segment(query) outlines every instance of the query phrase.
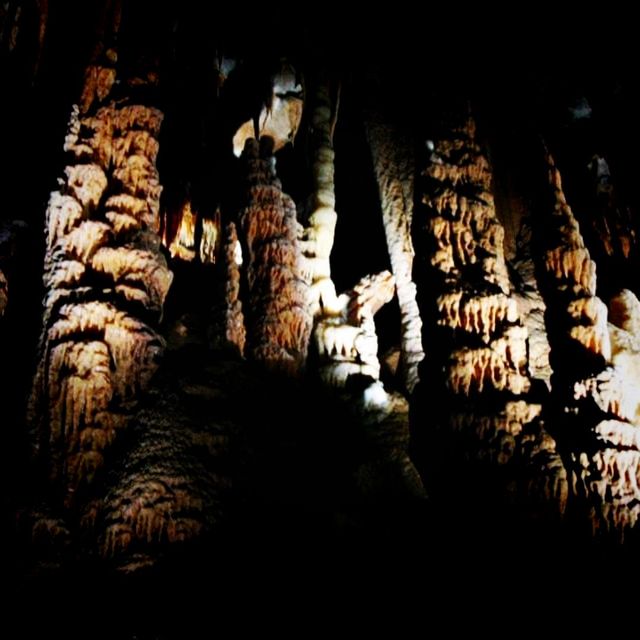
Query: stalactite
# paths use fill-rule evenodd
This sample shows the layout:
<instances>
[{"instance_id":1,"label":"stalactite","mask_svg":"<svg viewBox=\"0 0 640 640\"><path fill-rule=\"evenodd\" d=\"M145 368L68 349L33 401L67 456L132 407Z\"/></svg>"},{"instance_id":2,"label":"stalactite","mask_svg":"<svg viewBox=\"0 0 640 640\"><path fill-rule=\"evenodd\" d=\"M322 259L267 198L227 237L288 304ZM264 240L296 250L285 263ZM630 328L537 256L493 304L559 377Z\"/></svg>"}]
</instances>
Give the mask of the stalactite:
<instances>
[{"instance_id":1,"label":"stalactite","mask_svg":"<svg viewBox=\"0 0 640 640\"><path fill-rule=\"evenodd\" d=\"M491 189L491 168L476 139L475 125L471 119L463 122L443 132L442 137L427 144L430 155L422 180L423 196L415 229L424 233L417 241L428 250L428 264L423 267L420 300L424 317L431 319L432 326L425 326L424 343L433 345L434 354L429 353L425 362L434 379L430 397L441 405L433 419L437 436L454 442L459 455L497 467L510 468L512 500L562 513L567 495L566 474L552 438L546 433L541 420L541 405L531 398L528 353L528 332L521 320L520 311L507 270L503 247L503 229L496 216ZM438 384L439 370L444 372L446 391Z\"/></svg>"},{"instance_id":2,"label":"stalactite","mask_svg":"<svg viewBox=\"0 0 640 640\"><path fill-rule=\"evenodd\" d=\"M637 525L640 514L640 450L636 432L640 433L640 397L637 390L640 377L640 303L631 291L623 290L610 301L610 312L596 294L596 266L584 244L579 226L563 192L561 175L552 158L547 156L552 211L547 215L544 238L546 243L545 280L548 311L547 326L552 347L553 389L560 412L556 417L558 436L569 460L574 496L579 505L585 499L595 533L621 538Z\"/></svg>"},{"instance_id":3,"label":"stalactite","mask_svg":"<svg viewBox=\"0 0 640 640\"><path fill-rule=\"evenodd\" d=\"M248 285L247 334L247 355L271 369L299 374L305 366L312 321L308 303L309 283L305 272L299 239L301 229L296 217L295 203L282 191L275 172L275 160L272 155L274 142L269 138L262 138L259 148L255 140L248 140L243 155L246 168L246 203L239 216L243 242Z\"/></svg>"},{"instance_id":4,"label":"stalactite","mask_svg":"<svg viewBox=\"0 0 640 640\"><path fill-rule=\"evenodd\" d=\"M116 71L104 72L111 80L94 84L95 74L88 73L85 86L82 110L74 107L65 144L70 160L58 190L51 194L46 216L46 248L44 280L46 292L40 362L34 383L29 416L35 431L36 453L71 504L77 487L90 482L103 463L104 453L128 420L137 399L155 371L164 343L155 330L172 277L159 250L158 225L160 187L155 162L158 151L158 135L163 116L158 109L124 101L106 102Z\"/></svg>"},{"instance_id":5,"label":"stalactite","mask_svg":"<svg viewBox=\"0 0 640 640\"><path fill-rule=\"evenodd\" d=\"M416 290L412 278L412 272L414 252L411 236L411 221L413 209L413 180L414 164L411 144L400 136L391 126L386 124L377 115L369 114L365 119L368 142L371 150L381 201L383 221L392 270L395 280L401 316L401 354L402 372L405 388L411 393L418 382L418 366L424 357L421 335L422 323L416 299Z\"/></svg>"},{"instance_id":6,"label":"stalactite","mask_svg":"<svg viewBox=\"0 0 640 640\"><path fill-rule=\"evenodd\" d=\"M283 61L279 70L271 78L271 95L266 97L265 103L261 107L260 113L255 115L257 123L250 119L242 124L233 137L233 148L236 156L240 156L245 147L246 141L250 139L255 139L256 133L256 123L258 137L272 137L275 152L294 140L301 122L303 105L303 90L294 68L289 64Z\"/></svg>"}]
</instances>

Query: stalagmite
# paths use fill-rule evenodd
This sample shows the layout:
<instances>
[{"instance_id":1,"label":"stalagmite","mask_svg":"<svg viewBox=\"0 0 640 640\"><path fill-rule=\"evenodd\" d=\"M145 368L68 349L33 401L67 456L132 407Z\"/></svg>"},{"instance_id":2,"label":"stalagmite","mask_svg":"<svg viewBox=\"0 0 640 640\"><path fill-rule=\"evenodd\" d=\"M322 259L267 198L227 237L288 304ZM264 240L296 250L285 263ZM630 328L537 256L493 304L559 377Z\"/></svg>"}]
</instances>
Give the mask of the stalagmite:
<instances>
[{"instance_id":1,"label":"stalagmite","mask_svg":"<svg viewBox=\"0 0 640 640\"><path fill-rule=\"evenodd\" d=\"M401 353L402 371L405 388L411 393L418 382L418 366L424 356L421 338L422 322L416 300L416 291L412 276L414 251L411 236L411 223L413 208L413 176L414 166L410 143L402 138L395 130L372 113L365 118L367 136L372 155L380 196L386 238L392 270L395 280L401 316Z\"/></svg>"},{"instance_id":2,"label":"stalagmite","mask_svg":"<svg viewBox=\"0 0 640 640\"><path fill-rule=\"evenodd\" d=\"M300 231L296 216L296 208L290 197L283 193L275 172L275 160L273 156L273 141L269 138L262 138L259 148L255 140L248 139L243 156L246 168L246 187L245 204L239 215L241 235L246 252L244 264L247 272L249 308L245 310L247 322L247 355L270 369L297 374L305 367L309 339L312 327L312 317L308 304L309 286L299 240Z\"/></svg>"},{"instance_id":3,"label":"stalagmite","mask_svg":"<svg viewBox=\"0 0 640 640\"><path fill-rule=\"evenodd\" d=\"M530 397L529 338L506 266L503 245L504 231L496 216L491 189L491 168L476 139L475 124L469 119L443 133L442 137L427 142L430 155L421 183L423 191L422 206L416 211L424 235L416 240L428 251L429 265L423 267L423 290L432 294L420 296L422 316L432 320L425 328L424 337L429 355L424 363L436 381L444 375L445 390L438 381L430 391L431 401L440 404L434 417L434 432L445 441L454 441L460 456L486 463L487 474L497 465L511 469L507 487L510 498L526 509L527 504L561 513L564 509L567 493L566 474L552 438L545 431L541 418L541 405ZM431 412L427 404L423 411Z\"/></svg>"},{"instance_id":4,"label":"stalagmite","mask_svg":"<svg viewBox=\"0 0 640 640\"><path fill-rule=\"evenodd\" d=\"M93 67L87 72L81 107L74 107L65 144L69 159L59 190L51 194L46 216L45 303L40 362L32 391L30 417L35 433L37 455L48 470L49 478L56 482L70 505L79 486L90 483L103 464L104 454L128 420L138 398L155 371L164 343L155 330L172 277L159 250L158 225L160 187L155 162L158 151L158 135L163 116L157 109L126 101L108 102L109 92L115 78L114 68Z\"/></svg>"},{"instance_id":5,"label":"stalagmite","mask_svg":"<svg viewBox=\"0 0 640 640\"><path fill-rule=\"evenodd\" d=\"M330 257L333 246L337 215L335 208L333 129L337 115L332 107L332 100L329 81L319 81L315 91L312 120L314 146L312 211L303 234L302 245L305 263L311 278L310 304L315 320L314 336L317 351L320 357L319 368L320 377L327 385L343 389L351 376L361 375L379 381L380 365L377 354L378 344L373 315L393 297L395 281L393 275L387 272L363 278L352 290L338 296L331 276Z\"/></svg>"},{"instance_id":6,"label":"stalagmite","mask_svg":"<svg viewBox=\"0 0 640 640\"><path fill-rule=\"evenodd\" d=\"M333 118L331 94L328 83L319 83L316 90L313 108L312 122L314 141L313 175L314 185L312 210L303 233L302 249L311 278L310 305L314 317L326 313L331 314L338 304L335 287L331 277L330 257L333 245L337 215L335 210L334 167L334 152L331 126Z\"/></svg>"},{"instance_id":7,"label":"stalagmite","mask_svg":"<svg viewBox=\"0 0 640 640\"><path fill-rule=\"evenodd\" d=\"M560 356L554 359L554 391L560 411L556 418L559 442L565 448L569 459L575 502L587 509L594 533L621 539L637 526L640 515L640 449L637 435L640 431L640 395L637 390L640 380L640 303L631 291L625 289L612 298L608 308L596 294L596 268L583 241L579 226L563 192L560 172L549 154L547 160L552 210L548 220L545 290L549 312L548 325L552 354L572 353L572 357Z\"/></svg>"},{"instance_id":8,"label":"stalagmite","mask_svg":"<svg viewBox=\"0 0 640 640\"><path fill-rule=\"evenodd\" d=\"M219 297L220 301L219 306L214 311L213 325L210 337L214 348L221 349L229 348L241 355L244 354L246 335L242 305L240 298L240 265L242 261L239 255L240 246L237 236L235 224L231 222L226 227L223 242L221 261L221 266L224 271L225 277L223 278Z\"/></svg>"}]
</instances>

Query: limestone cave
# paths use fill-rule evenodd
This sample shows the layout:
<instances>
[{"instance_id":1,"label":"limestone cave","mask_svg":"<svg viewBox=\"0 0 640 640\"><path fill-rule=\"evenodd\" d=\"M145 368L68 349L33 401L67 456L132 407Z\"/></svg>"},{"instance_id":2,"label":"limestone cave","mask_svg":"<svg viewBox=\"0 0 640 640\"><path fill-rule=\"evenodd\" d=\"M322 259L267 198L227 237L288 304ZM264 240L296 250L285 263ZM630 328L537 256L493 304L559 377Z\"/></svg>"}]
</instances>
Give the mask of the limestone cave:
<instances>
[{"instance_id":1,"label":"limestone cave","mask_svg":"<svg viewBox=\"0 0 640 640\"><path fill-rule=\"evenodd\" d=\"M640 532L640 270L635 72L632 24L600 7L588 16L490 15L491 9L393 6L355 11L329 5L232 7L192 1L156 3L145 0L1 0L0 5L0 128L4 156L0 213L0 374L2 574L19 600L90 613L99 601L104 622L97 628L58 622L66 637L197 638L184 621L210 626L237 602L274 602L327 580L333 595L360 592L380 582L385 588L505 565L519 578L535 575L540 563L634 561ZM152 611L173 611L173 627Z\"/></svg>"}]
</instances>

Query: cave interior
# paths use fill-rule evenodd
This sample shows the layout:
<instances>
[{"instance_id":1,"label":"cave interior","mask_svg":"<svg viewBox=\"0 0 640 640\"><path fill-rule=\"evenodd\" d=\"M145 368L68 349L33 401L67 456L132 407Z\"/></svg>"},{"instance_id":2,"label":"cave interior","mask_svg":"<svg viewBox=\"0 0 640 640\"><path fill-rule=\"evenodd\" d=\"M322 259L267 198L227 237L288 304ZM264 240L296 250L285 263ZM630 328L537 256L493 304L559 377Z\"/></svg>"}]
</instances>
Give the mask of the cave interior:
<instances>
[{"instance_id":1,"label":"cave interior","mask_svg":"<svg viewBox=\"0 0 640 640\"><path fill-rule=\"evenodd\" d=\"M603 8L564 18L547 13L518 16L481 7L463 11L397 5L351 18L330 4L291 11L270 7L216 10L197 2L9 0L0 4L0 125L4 156L0 218L0 421L2 427L2 563L20 598L91 603L90 590L132 612L139 597L205 618L213 605L240 599L268 600L277 576L288 583L286 593L329 579L335 599L379 582L391 590L411 577L423 586L496 569L527 581L542 573L535 561L609 566L612 553L635 559L640 513L640 326L636 106L632 24Z\"/></svg>"}]
</instances>

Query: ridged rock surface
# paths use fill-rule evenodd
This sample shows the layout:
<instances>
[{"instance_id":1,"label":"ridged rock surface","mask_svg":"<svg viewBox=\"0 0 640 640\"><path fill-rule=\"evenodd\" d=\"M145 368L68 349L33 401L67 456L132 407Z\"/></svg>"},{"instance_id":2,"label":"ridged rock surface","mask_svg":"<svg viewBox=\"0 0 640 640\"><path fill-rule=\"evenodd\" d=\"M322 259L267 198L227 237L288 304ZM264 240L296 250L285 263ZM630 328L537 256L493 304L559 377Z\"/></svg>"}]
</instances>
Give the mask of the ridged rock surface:
<instances>
[{"instance_id":1,"label":"ridged rock surface","mask_svg":"<svg viewBox=\"0 0 640 640\"><path fill-rule=\"evenodd\" d=\"M546 224L545 292L549 313L547 322L552 349L553 387L558 412L557 421L558 438L570 466L573 495L578 510L585 507L595 534L620 539L637 526L640 508L640 397L638 390L640 379L640 303L632 291L623 290L611 299L608 308L596 293L596 266L584 244L579 225L566 199L559 170L550 155L547 159L552 208Z\"/></svg>"},{"instance_id":2,"label":"ridged rock surface","mask_svg":"<svg viewBox=\"0 0 640 640\"><path fill-rule=\"evenodd\" d=\"M155 163L158 150L158 135L163 116L157 109L125 101L101 103L113 82L90 70L82 104L86 112L74 107L64 148L70 157L58 190L51 194L46 216L46 251L44 281L46 292L40 362L32 392L30 420L34 430L36 454L47 468L49 478L59 485L67 503L72 503L75 490L83 483L90 483L103 464L105 452L126 425L141 391L145 389L156 369L164 342L155 330L173 277L159 249L158 213L161 188Z\"/></svg>"},{"instance_id":3,"label":"ridged rock surface","mask_svg":"<svg viewBox=\"0 0 640 640\"><path fill-rule=\"evenodd\" d=\"M496 216L492 192L492 176L488 161L476 139L475 123L462 117L457 124L449 125L437 139L428 142L429 158L422 179L423 205L416 214L419 218L413 227L424 234L418 241L427 251L429 264L425 266L421 296L423 316L433 319L423 334L428 355L425 370L444 378L444 387L440 392L432 390L432 401L439 404L433 415L424 415L438 434L440 445L450 441L457 464L466 459L476 465L480 463L493 475L500 474L508 498L526 508L529 503L558 513L563 511L567 495L566 474L552 438L546 433L541 418L542 406L530 394L531 384L528 355L528 336L506 267L503 245L504 230ZM426 423L415 429L429 429Z\"/></svg>"},{"instance_id":4,"label":"ridged rock surface","mask_svg":"<svg viewBox=\"0 0 640 640\"><path fill-rule=\"evenodd\" d=\"M296 207L290 197L283 193L275 171L275 160L272 155L273 140L263 137L259 146L253 138L247 141L243 155L246 185L245 204L239 215L239 220L248 286L246 315L247 323L247 356L273 370L298 375L305 366L312 321L308 303L309 287L305 274L299 236L301 232L296 217Z\"/></svg>"}]
</instances>

